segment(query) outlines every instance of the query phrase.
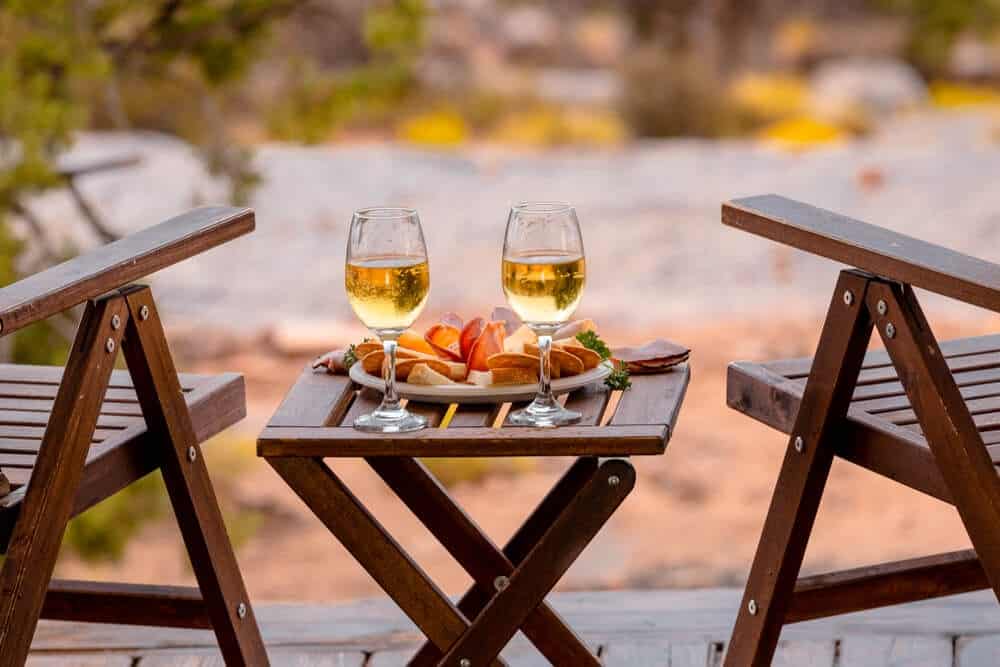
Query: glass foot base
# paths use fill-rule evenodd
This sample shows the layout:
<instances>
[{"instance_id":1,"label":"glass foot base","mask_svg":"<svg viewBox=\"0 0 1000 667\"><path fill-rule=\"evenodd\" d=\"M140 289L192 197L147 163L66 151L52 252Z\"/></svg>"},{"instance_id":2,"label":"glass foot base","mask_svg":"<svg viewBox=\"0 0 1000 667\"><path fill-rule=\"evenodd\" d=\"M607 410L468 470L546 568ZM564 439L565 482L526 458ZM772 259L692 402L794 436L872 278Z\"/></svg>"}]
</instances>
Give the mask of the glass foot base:
<instances>
[{"instance_id":1,"label":"glass foot base","mask_svg":"<svg viewBox=\"0 0 1000 667\"><path fill-rule=\"evenodd\" d=\"M357 417L353 424L354 428L363 432L380 433L399 433L417 431L427 427L427 418L404 411L399 411L398 413L382 414L375 412Z\"/></svg>"},{"instance_id":2,"label":"glass foot base","mask_svg":"<svg viewBox=\"0 0 1000 667\"><path fill-rule=\"evenodd\" d=\"M510 413L507 418L511 424L521 426L552 427L577 423L582 417L581 413L566 409L557 403L551 406L533 403L520 410Z\"/></svg>"}]
</instances>

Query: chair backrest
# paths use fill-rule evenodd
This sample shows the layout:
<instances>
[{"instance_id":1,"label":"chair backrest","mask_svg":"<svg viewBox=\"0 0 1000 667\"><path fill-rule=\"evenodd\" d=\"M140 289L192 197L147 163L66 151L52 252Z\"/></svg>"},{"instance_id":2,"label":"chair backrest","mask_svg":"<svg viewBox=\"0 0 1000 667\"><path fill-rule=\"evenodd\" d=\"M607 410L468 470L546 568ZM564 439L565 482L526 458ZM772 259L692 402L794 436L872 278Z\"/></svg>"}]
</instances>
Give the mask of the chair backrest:
<instances>
[{"instance_id":1,"label":"chair backrest","mask_svg":"<svg viewBox=\"0 0 1000 667\"><path fill-rule=\"evenodd\" d=\"M5 335L110 291L127 285L152 273L252 231L256 225L252 209L232 207L201 207L88 252L0 289L0 333Z\"/></svg>"},{"instance_id":2,"label":"chair backrest","mask_svg":"<svg viewBox=\"0 0 1000 667\"><path fill-rule=\"evenodd\" d=\"M723 223L842 263L897 282L906 283L971 304L1000 312L1000 266L995 264L880 227L777 195L770 194L733 200L722 205Z\"/></svg>"}]
</instances>

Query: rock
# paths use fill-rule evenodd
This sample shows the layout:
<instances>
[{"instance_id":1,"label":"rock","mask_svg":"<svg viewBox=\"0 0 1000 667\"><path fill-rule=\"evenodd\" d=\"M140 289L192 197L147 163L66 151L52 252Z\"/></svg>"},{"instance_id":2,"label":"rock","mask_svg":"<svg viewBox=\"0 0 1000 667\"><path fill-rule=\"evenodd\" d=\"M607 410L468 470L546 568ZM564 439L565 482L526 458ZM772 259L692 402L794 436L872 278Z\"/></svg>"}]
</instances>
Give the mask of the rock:
<instances>
[{"instance_id":1,"label":"rock","mask_svg":"<svg viewBox=\"0 0 1000 667\"><path fill-rule=\"evenodd\" d=\"M810 80L810 95L812 108L823 116L834 118L879 117L924 103L928 97L927 86L918 73L907 64L889 59L846 59L826 63L817 69Z\"/></svg>"}]
</instances>

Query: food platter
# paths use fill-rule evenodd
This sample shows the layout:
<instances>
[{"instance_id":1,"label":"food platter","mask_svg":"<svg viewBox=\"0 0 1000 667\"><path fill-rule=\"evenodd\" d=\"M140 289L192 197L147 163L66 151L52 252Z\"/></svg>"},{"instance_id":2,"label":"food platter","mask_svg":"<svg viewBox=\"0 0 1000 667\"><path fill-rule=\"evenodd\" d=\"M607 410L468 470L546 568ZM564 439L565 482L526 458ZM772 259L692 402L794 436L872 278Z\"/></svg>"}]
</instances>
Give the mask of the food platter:
<instances>
[{"instance_id":1,"label":"food platter","mask_svg":"<svg viewBox=\"0 0 1000 667\"><path fill-rule=\"evenodd\" d=\"M479 404L530 400L536 395L538 383L511 385L492 385L484 386L462 383L447 385L421 385L398 381L396 385L400 397L419 401L437 403L460 403ZM563 394L604 380L612 372L609 362L604 362L580 374L552 380L551 384L554 394ZM383 377L370 374L359 363L351 366L349 373L352 380L361 386L381 391L385 390Z\"/></svg>"}]
</instances>

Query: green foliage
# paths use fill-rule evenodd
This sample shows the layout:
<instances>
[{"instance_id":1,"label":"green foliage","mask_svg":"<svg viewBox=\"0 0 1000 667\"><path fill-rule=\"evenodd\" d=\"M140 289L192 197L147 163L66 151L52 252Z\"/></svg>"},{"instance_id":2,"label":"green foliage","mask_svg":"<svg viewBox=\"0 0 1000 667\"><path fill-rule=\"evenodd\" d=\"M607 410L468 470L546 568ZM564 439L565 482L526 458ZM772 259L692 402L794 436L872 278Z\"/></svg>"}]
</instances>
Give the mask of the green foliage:
<instances>
[{"instance_id":1,"label":"green foliage","mask_svg":"<svg viewBox=\"0 0 1000 667\"><path fill-rule=\"evenodd\" d=\"M371 8L366 15L363 33L365 45L370 55L369 62L340 73L320 72L309 62L296 61L290 67L284 92L268 112L268 129L276 138L307 143L319 143L329 138L342 126L362 118L369 122L396 113L405 99L415 90L414 61L424 40L425 6L423 0L398 0Z\"/></svg>"},{"instance_id":2,"label":"green foliage","mask_svg":"<svg viewBox=\"0 0 1000 667\"><path fill-rule=\"evenodd\" d=\"M927 75L939 75L943 73L955 42L962 33L973 32L989 37L1000 23L1000 0L877 0L881 6L901 13L909 19L911 28L907 52L908 58Z\"/></svg>"},{"instance_id":3,"label":"green foliage","mask_svg":"<svg viewBox=\"0 0 1000 667\"><path fill-rule=\"evenodd\" d=\"M630 374L627 365L623 361L613 365L612 373L605 379L604 384L611 389L623 391L630 389L632 385L630 379Z\"/></svg>"},{"instance_id":4,"label":"green foliage","mask_svg":"<svg viewBox=\"0 0 1000 667\"><path fill-rule=\"evenodd\" d=\"M132 484L113 496L92 507L71 521L68 525L62 544L86 561L115 560L122 557L128 541L139 529L143 522L165 515L168 508L166 492L159 473L154 473Z\"/></svg>"},{"instance_id":5,"label":"green foliage","mask_svg":"<svg viewBox=\"0 0 1000 667\"><path fill-rule=\"evenodd\" d=\"M595 331L584 331L576 334L576 339L585 347L596 352L600 355L602 360L608 359L611 355L611 350Z\"/></svg>"}]
</instances>

